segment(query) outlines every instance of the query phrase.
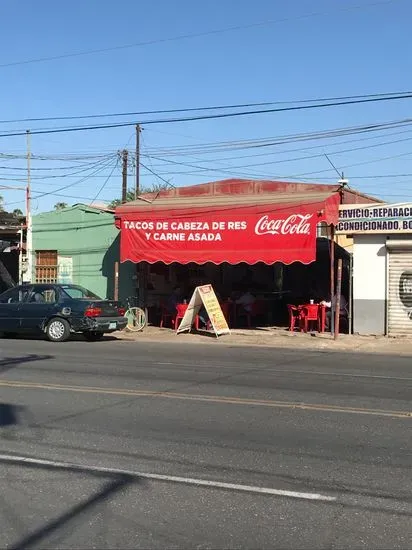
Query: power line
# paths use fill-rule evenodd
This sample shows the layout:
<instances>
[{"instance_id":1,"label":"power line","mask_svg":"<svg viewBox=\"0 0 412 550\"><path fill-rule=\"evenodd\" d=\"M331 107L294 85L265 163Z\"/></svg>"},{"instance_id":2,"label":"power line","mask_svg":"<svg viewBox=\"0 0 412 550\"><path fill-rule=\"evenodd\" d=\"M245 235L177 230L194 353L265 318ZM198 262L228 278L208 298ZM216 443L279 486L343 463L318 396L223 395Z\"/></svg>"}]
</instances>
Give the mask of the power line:
<instances>
[{"instance_id":1,"label":"power line","mask_svg":"<svg viewBox=\"0 0 412 550\"><path fill-rule=\"evenodd\" d=\"M116 118L157 114L168 114L190 112L248 108L278 105L289 105L313 103L373 98L390 98L407 94L412 94L412 91L403 91L399 92L393 92L332 97L297 100L263 102L236 104L206 106L187 108L154 110L144 111L137 111L114 113L105 113L85 115L69 116L46 117L0 120L0 124L12 123L37 122L68 120L78 120L102 118Z\"/></svg>"},{"instance_id":2,"label":"power line","mask_svg":"<svg viewBox=\"0 0 412 550\"><path fill-rule=\"evenodd\" d=\"M180 155L205 154L235 150L240 150L252 148L263 148L290 143L306 141L317 141L323 139L330 139L337 138L348 135L365 134L375 132L380 132L391 129L401 127L408 126L412 123L412 119L399 120L382 123L371 123L358 126L346 127L335 129L295 134L289 134L273 137L242 140L207 143L202 146L196 145L180 146L165 148L153 148L150 152L164 156L169 155L173 156ZM398 133L388 134L395 135Z\"/></svg>"},{"instance_id":3,"label":"power line","mask_svg":"<svg viewBox=\"0 0 412 550\"><path fill-rule=\"evenodd\" d=\"M46 196L53 195L57 195L60 191L64 191L64 190L75 186L85 181L92 175L94 175L110 167L112 159L108 162L102 162L99 168L96 169L92 174L85 176L79 180L66 185L59 188L54 191L42 192L36 191L32 191L32 194L37 194L31 198L37 200ZM13 202L8 202L7 205L8 207L14 204L18 204L25 201L15 201Z\"/></svg>"},{"instance_id":4,"label":"power line","mask_svg":"<svg viewBox=\"0 0 412 550\"><path fill-rule=\"evenodd\" d=\"M268 151L261 153L256 153L248 155L239 155L228 157L209 159L204 160L198 159L192 155L189 156L202 163L207 162L221 162L231 160L238 160L248 158L262 157L269 156L300 152L313 150L314 149L324 148L326 144L317 144L319 145L308 146L284 150ZM363 142L369 140L381 138L383 136L379 135L377 136L372 136L355 139L341 141L338 143L333 143L329 146L334 146L353 143ZM386 134L383 137L397 136L398 135L412 132L412 130L403 130L405 131L394 132ZM273 147L280 144L278 142L272 145ZM175 156L186 156L182 154L176 154ZM165 166L164 165L156 165L156 167ZM147 154L150 156L150 149ZM167 163L166 158L163 162ZM203 154L211 154L207 152ZM196 153L201 155L201 152ZM380 143L376 146L382 145Z\"/></svg>"},{"instance_id":5,"label":"power line","mask_svg":"<svg viewBox=\"0 0 412 550\"><path fill-rule=\"evenodd\" d=\"M90 162L88 163L79 164L75 166L65 166L43 167L35 167L31 168L31 171L51 171L76 170L80 168L89 167L93 166L95 164ZM8 166L0 166L0 170L9 170L26 171L27 168L20 166L12 166L6 165ZM113 155L107 155L106 158L109 158Z\"/></svg>"},{"instance_id":6,"label":"power line","mask_svg":"<svg viewBox=\"0 0 412 550\"><path fill-rule=\"evenodd\" d=\"M367 161L364 161L348 165L342 166L344 169L368 164L372 164L376 162L380 162L393 159L402 157L412 155L412 151L401 153L400 154L383 157ZM332 169L325 169L327 170L322 170L314 172L301 173L289 177L299 177L309 175L323 173L328 172Z\"/></svg>"},{"instance_id":7,"label":"power line","mask_svg":"<svg viewBox=\"0 0 412 550\"><path fill-rule=\"evenodd\" d=\"M381 97L365 99L321 103L314 105L302 105L290 107L267 109L253 110L249 110L231 113L223 113L203 115L198 115L189 117L158 119L147 120L140 123L144 125L161 124L183 122L190 122L204 120L220 119L251 115L274 113L297 111L361 104L407 99L412 99L412 92L394 97ZM96 130L126 127L136 125L135 121L129 122L96 125L92 126L80 126L31 130L31 135L55 134L59 133ZM13 137L26 135L27 130L23 130L0 134L0 137ZM405 122L411 123L412 119L405 119Z\"/></svg>"},{"instance_id":8,"label":"power line","mask_svg":"<svg viewBox=\"0 0 412 550\"><path fill-rule=\"evenodd\" d=\"M108 182L113 173L118 165L118 157L116 163L113 167L110 173L102 185L99 189L93 200L91 201L90 205L92 205L92 203L96 201L100 194L103 190Z\"/></svg>"},{"instance_id":9,"label":"power line","mask_svg":"<svg viewBox=\"0 0 412 550\"><path fill-rule=\"evenodd\" d=\"M145 165L141 162L140 161L140 165L144 167L147 170L153 175L158 178L163 182L167 184L167 186L170 186L174 188L176 187L167 180L161 176Z\"/></svg>"},{"instance_id":10,"label":"power line","mask_svg":"<svg viewBox=\"0 0 412 550\"><path fill-rule=\"evenodd\" d=\"M263 21L241 25L232 26L228 27L195 33L189 33L166 38L156 39L135 43L120 45L110 47L86 50L51 56L23 60L0 64L0 68L24 65L84 56L128 49L163 43L173 42L182 40L221 34L234 31L261 27L273 24L278 24L298 20L302 20L315 17L323 16L335 13L339 13L368 8L392 3L395 0L385 0L367 4L350 6L334 10L319 12L315 12L294 17L290 17L281 19L270 19Z\"/></svg>"},{"instance_id":11,"label":"power line","mask_svg":"<svg viewBox=\"0 0 412 550\"><path fill-rule=\"evenodd\" d=\"M232 171L238 169L257 167L298 161L324 157L326 153L320 153L313 155L309 155L291 158L281 159L271 161L234 166L227 165L230 170L225 171ZM357 147L334 151L330 151L329 153L334 155L343 154L350 152L355 152L367 149L377 148L382 146L391 145L412 140L412 138L405 138L397 140L393 140L381 143L374 144ZM178 164L177 162L152 155L149 157L161 161L162 161L166 164ZM212 169L187 163L178 163L193 168L197 167L201 171L208 171ZM218 162L220 159L215 160L201 161L199 162ZM144 156L150 156L148 155L143 155Z\"/></svg>"},{"instance_id":12,"label":"power line","mask_svg":"<svg viewBox=\"0 0 412 550\"><path fill-rule=\"evenodd\" d=\"M102 161L94 163L90 163L87 168L83 168L67 174L44 175L34 176L30 179L35 180L56 179L67 178L71 178L83 173L87 172L100 165ZM9 169L20 170L27 170L24 168L19 168L15 167ZM113 158L113 156L109 156L111 157L107 157L108 160ZM53 169L51 168L48 170L57 170L57 167Z\"/></svg>"}]
</instances>

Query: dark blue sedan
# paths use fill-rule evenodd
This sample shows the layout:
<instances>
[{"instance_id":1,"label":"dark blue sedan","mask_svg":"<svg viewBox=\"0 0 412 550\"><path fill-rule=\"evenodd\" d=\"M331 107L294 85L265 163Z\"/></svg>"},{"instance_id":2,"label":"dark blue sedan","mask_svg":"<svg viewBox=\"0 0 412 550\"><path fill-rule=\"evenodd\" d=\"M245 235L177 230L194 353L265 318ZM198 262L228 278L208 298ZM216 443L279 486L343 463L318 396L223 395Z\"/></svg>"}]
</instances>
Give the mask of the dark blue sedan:
<instances>
[{"instance_id":1,"label":"dark blue sedan","mask_svg":"<svg viewBox=\"0 0 412 550\"><path fill-rule=\"evenodd\" d=\"M103 300L92 292L78 285L64 284L25 284L8 290L0 295L0 330L5 336L21 333L44 333L51 342L61 342L67 340L71 333L83 333L87 341L98 341L104 334L125 329L128 320L124 317L124 310L116 301Z\"/></svg>"}]
</instances>

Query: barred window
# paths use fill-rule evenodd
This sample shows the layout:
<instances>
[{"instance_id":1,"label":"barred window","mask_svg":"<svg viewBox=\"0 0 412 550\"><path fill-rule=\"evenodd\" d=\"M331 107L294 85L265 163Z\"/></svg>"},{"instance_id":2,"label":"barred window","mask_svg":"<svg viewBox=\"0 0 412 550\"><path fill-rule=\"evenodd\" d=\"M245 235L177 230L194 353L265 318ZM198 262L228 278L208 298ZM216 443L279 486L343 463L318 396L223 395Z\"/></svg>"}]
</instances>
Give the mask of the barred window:
<instances>
[{"instance_id":1,"label":"barred window","mask_svg":"<svg viewBox=\"0 0 412 550\"><path fill-rule=\"evenodd\" d=\"M57 250L36 250L36 256L35 275L36 283L56 283L58 275L58 255Z\"/></svg>"}]
</instances>

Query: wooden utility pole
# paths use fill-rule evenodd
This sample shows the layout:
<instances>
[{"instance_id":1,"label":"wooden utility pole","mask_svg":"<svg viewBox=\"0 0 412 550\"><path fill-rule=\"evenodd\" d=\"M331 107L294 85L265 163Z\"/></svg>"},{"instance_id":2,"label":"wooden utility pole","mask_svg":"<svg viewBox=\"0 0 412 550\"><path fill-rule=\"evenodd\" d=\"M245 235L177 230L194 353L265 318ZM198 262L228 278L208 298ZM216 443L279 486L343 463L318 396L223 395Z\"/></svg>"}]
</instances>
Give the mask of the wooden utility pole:
<instances>
[{"instance_id":1,"label":"wooden utility pole","mask_svg":"<svg viewBox=\"0 0 412 550\"><path fill-rule=\"evenodd\" d=\"M330 327L332 335L334 331L335 311L333 298L335 294L335 283L334 279L335 271L335 248L334 227L332 223L329 227L330 227L330 289L331 311L331 325Z\"/></svg>"},{"instance_id":2,"label":"wooden utility pole","mask_svg":"<svg viewBox=\"0 0 412 550\"><path fill-rule=\"evenodd\" d=\"M335 340L339 337L340 314L341 294L342 272L342 259L338 259L337 278L336 302L335 320L334 329L334 338Z\"/></svg>"},{"instance_id":3,"label":"wooden utility pole","mask_svg":"<svg viewBox=\"0 0 412 550\"><path fill-rule=\"evenodd\" d=\"M128 162L128 151L123 149L122 154L122 203L128 202L127 201L127 184Z\"/></svg>"},{"instance_id":4,"label":"wooden utility pole","mask_svg":"<svg viewBox=\"0 0 412 550\"><path fill-rule=\"evenodd\" d=\"M115 263L114 270L114 288L113 292L114 296L113 296L115 301L118 301L119 299L119 262L116 261Z\"/></svg>"},{"instance_id":5,"label":"wooden utility pole","mask_svg":"<svg viewBox=\"0 0 412 550\"><path fill-rule=\"evenodd\" d=\"M136 127L136 151L135 168L136 172L135 189L135 199L139 196L140 192L140 136L141 128L139 124L137 124Z\"/></svg>"},{"instance_id":6,"label":"wooden utility pole","mask_svg":"<svg viewBox=\"0 0 412 550\"><path fill-rule=\"evenodd\" d=\"M32 282L33 272L33 243L32 226L31 203L31 137L30 130L26 130L27 146L27 176L26 199L26 268L27 266L26 279L27 282Z\"/></svg>"}]
</instances>

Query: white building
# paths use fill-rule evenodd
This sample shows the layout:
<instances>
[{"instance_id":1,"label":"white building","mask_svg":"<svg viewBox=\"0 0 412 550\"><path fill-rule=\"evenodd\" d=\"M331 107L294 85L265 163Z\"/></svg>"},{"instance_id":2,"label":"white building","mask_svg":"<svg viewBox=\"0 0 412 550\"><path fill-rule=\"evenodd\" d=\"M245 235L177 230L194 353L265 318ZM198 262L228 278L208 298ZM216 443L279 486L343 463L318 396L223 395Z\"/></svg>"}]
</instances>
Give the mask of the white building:
<instances>
[{"instance_id":1,"label":"white building","mask_svg":"<svg viewBox=\"0 0 412 550\"><path fill-rule=\"evenodd\" d=\"M412 204L365 204L356 206L350 205L340 206L340 221L336 228L336 234L353 236L353 333L395 336L412 336Z\"/></svg>"}]
</instances>

